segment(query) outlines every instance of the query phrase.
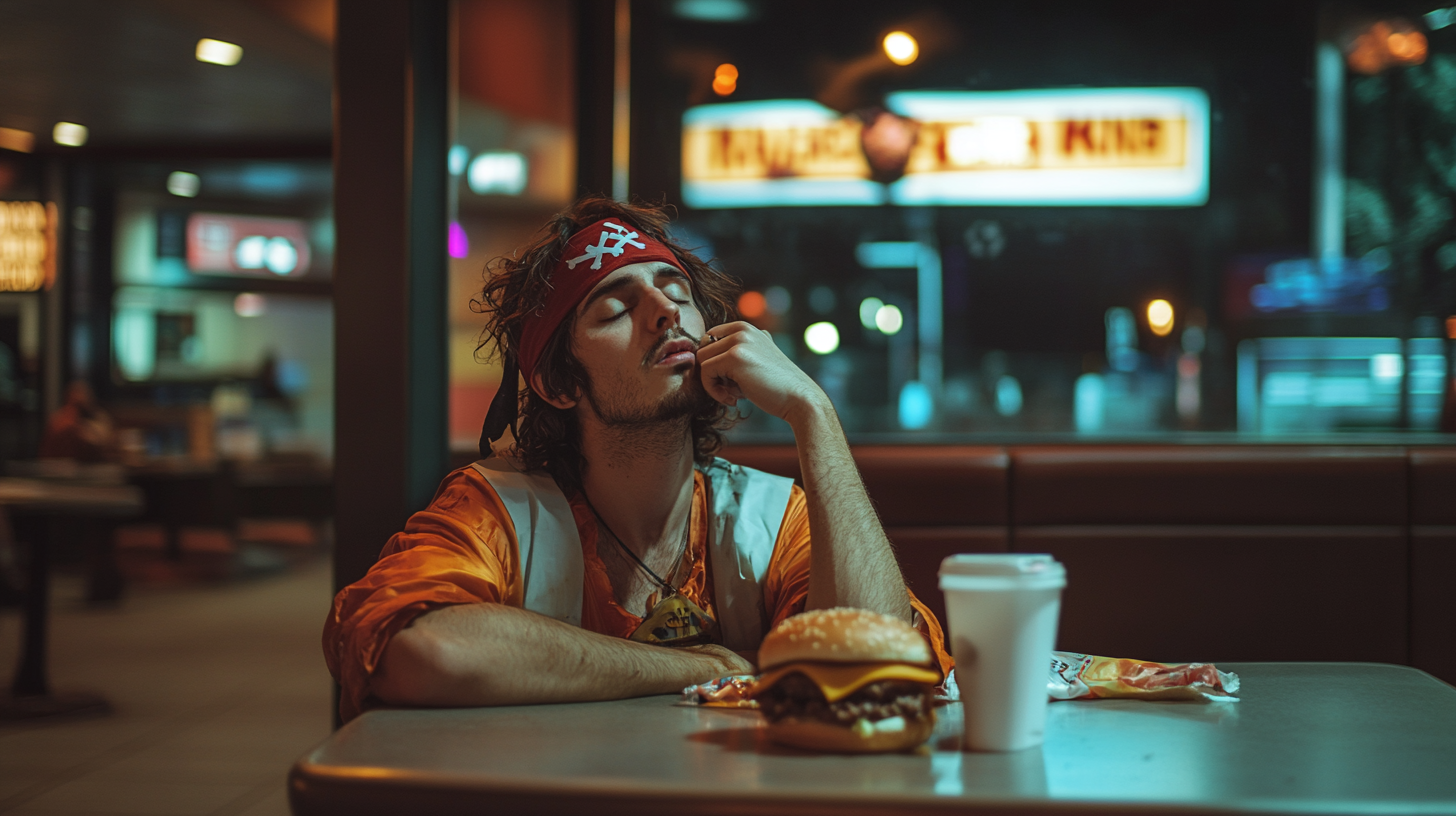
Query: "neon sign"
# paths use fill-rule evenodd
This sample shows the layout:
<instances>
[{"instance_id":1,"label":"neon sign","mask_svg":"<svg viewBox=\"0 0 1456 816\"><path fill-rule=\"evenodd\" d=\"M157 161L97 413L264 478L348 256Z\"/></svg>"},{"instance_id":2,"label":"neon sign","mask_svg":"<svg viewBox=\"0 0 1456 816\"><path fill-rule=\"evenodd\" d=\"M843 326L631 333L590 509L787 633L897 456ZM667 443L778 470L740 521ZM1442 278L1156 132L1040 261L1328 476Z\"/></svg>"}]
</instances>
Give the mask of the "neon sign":
<instances>
[{"instance_id":1,"label":"neon sign","mask_svg":"<svg viewBox=\"0 0 1456 816\"><path fill-rule=\"evenodd\" d=\"M996 92L905 92L888 95L885 110L872 119L841 115L810 100L787 100L699 106L685 112L683 133L683 196L688 205L701 207L906 204L1068 206L1121 205L1195 206L1207 202L1209 102L1205 93L1194 87Z\"/></svg>"}]
</instances>

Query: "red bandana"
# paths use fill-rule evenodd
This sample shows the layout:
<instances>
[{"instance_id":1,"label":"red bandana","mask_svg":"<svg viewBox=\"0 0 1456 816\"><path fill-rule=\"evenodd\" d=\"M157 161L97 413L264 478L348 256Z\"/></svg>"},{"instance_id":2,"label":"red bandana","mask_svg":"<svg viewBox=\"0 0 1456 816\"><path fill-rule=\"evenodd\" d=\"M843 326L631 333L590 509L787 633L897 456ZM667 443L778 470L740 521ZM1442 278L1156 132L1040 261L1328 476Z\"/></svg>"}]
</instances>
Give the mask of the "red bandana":
<instances>
[{"instance_id":1,"label":"red bandana","mask_svg":"<svg viewBox=\"0 0 1456 816\"><path fill-rule=\"evenodd\" d=\"M519 353L519 366L528 383L549 337L562 322L601 280L620 267L645 262L660 261L682 269L682 263L666 246L626 224L604 219L581 229L569 239L551 279L552 289L541 309L524 321Z\"/></svg>"}]
</instances>

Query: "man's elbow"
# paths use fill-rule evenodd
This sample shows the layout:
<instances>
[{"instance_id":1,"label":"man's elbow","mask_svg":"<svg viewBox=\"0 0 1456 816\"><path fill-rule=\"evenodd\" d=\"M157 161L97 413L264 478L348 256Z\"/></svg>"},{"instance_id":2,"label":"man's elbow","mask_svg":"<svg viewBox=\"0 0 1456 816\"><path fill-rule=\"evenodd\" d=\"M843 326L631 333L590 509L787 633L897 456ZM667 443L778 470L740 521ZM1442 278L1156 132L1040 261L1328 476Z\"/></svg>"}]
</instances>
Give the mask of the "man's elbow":
<instances>
[{"instance_id":1,"label":"man's elbow","mask_svg":"<svg viewBox=\"0 0 1456 816\"><path fill-rule=\"evenodd\" d=\"M408 627L395 634L391 639L371 680L371 692L385 704L401 706L438 706L460 704L460 677L458 648L448 639L426 627Z\"/></svg>"}]
</instances>

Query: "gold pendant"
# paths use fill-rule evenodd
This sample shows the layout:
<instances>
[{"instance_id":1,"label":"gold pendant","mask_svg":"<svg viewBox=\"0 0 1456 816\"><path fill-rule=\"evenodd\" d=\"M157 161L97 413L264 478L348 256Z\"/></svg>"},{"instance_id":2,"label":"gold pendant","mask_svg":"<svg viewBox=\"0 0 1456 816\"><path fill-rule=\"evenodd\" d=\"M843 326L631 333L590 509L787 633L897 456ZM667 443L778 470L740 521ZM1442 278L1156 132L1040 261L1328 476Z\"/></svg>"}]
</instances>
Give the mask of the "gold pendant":
<instances>
[{"instance_id":1,"label":"gold pendant","mask_svg":"<svg viewBox=\"0 0 1456 816\"><path fill-rule=\"evenodd\" d=\"M707 613L686 597L675 592L657 603L629 638L633 640L673 647L681 647L716 642L717 624Z\"/></svg>"}]
</instances>

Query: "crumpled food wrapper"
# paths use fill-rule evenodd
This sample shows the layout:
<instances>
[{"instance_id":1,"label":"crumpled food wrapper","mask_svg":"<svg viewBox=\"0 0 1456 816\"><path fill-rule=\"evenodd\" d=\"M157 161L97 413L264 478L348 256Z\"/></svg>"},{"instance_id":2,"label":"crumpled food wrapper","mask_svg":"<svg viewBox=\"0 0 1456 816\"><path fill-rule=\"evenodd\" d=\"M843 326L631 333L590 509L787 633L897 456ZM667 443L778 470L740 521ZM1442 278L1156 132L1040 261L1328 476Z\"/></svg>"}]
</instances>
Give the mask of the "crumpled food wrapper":
<instances>
[{"instance_id":1,"label":"crumpled food wrapper","mask_svg":"<svg viewBox=\"0 0 1456 816\"><path fill-rule=\"evenodd\" d=\"M1211 663L1172 664L1053 651L1048 682L1049 697L1054 700L1113 698L1132 698L1150 700L1209 700L1236 701L1241 681L1236 674L1219 670Z\"/></svg>"},{"instance_id":2,"label":"crumpled food wrapper","mask_svg":"<svg viewBox=\"0 0 1456 816\"><path fill-rule=\"evenodd\" d=\"M749 698L757 678L756 675L743 674L726 676L707 683L690 686L684 689L679 704L710 707L731 708L757 708L756 702Z\"/></svg>"}]
</instances>

